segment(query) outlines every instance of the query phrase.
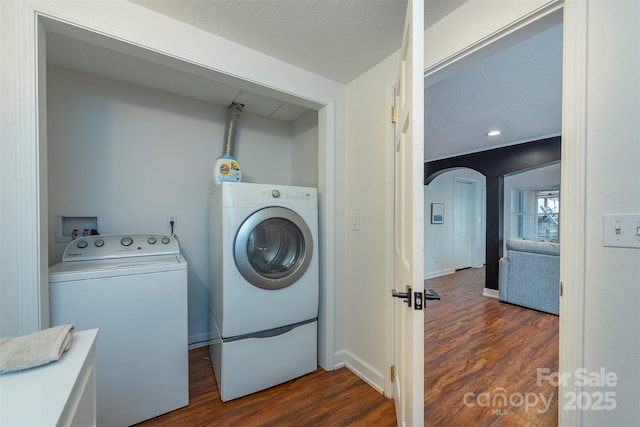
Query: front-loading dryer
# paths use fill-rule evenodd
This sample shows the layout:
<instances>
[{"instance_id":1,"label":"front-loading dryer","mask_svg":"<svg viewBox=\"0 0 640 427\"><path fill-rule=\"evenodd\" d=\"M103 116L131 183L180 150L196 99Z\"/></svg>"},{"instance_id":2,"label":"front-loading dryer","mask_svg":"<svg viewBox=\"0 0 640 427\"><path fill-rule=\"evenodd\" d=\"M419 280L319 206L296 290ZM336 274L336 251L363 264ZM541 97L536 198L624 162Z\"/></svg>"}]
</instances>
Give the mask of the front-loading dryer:
<instances>
[{"instance_id":1,"label":"front-loading dryer","mask_svg":"<svg viewBox=\"0 0 640 427\"><path fill-rule=\"evenodd\" d=\"M222 336L227 338L285 326L317 317L319 288L317 232L317 194L315 189L247 183L223 183L212 192L210 202L210 305L214 318Z\"/></svg>"},{"instance_id":2,"label":"front-loading dryer","mask_svg":"<svg viewBox=\"0 0 640 427\"><path fill-rule=\"evenodd\" d=\"M319 292L317 190L313 188L261 184L224 182L210 193L209 210L209 279L211 327L214 339L210 347L211 357L222 400L228 400L248 394L308 373L317 369L317 323Z\"/></svg>"}]
</instances>

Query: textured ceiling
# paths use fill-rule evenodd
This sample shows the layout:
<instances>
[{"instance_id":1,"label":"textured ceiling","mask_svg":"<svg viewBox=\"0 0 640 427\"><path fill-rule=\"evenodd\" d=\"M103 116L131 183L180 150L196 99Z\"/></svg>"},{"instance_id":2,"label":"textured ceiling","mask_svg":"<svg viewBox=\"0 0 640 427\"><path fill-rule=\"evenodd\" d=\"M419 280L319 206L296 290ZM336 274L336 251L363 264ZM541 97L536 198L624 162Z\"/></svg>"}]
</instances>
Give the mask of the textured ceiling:
<instances>
[{"instance_id":1,"label":"textured ceiling","mask_svg":"<svg viewBox=\"0 0 640 427\"><path fill-rule=\"evenodd\" d=\"M173 0L129 0L142 6L307 70L342 83L349 82L397 50L400 46L407 0ZM467 0L427 0L425 11L425 26L428 27L459 6Z\"/></svg>"},{"instance_id":2,"label":"textured ceiling","mask_svg":"<svg viewBox=\"0 0 640 427\"><path fill-rule=\"evenodd\" d=\"M462 68L444 78L435 77L433 84L428 77L425 81L425 161L502 146L560 135L561 130L562 96L562 24L559 16L549 22L550 27L520 40L521 34L511 35L516 41L506 41L509 45L490 55L484 55L471 65ZM485 134L495 128L504 132L499 136L490 137Z\"/></svg>"}]
</instances>

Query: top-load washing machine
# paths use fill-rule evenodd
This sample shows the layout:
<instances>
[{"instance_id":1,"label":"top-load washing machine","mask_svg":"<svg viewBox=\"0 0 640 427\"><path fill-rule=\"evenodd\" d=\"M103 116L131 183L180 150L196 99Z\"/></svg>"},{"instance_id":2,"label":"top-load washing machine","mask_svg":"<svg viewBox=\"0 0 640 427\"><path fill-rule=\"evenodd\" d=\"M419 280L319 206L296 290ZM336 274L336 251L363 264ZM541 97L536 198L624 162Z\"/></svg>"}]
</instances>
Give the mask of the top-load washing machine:
<instances>
[{"instance_id":1,"label":"top-load washing machine","mask_svg":"<svg viewBox=\"0 0 640 427\"><path fill-rule=\"evenodd\" d=\"M98 426L128 426L187 405L189 401L188 380L188 351L187 262L181 255L177 240L171 236L154 234L129 234L125 235L103 235L82 237L69 243L64 252L62 261L49 268L50 325L73 324L76 330L99 328L96 348L96 409Z\"/></svg>"},{"instance_id":2,"label":"top-load washing machine","mask_svg":"<svg viewBox=\"0 0 640 427\"><path fill-rule=\"evenodd\" d=\"M224 182L211 192L209 206L209 280L211 327L214 339L210 347L211 358L222 400L227 401L289 380L313 371L317 368L317 323L319 292L317 190L312 188L262 184Z\"/></svg>"}]
</instances>

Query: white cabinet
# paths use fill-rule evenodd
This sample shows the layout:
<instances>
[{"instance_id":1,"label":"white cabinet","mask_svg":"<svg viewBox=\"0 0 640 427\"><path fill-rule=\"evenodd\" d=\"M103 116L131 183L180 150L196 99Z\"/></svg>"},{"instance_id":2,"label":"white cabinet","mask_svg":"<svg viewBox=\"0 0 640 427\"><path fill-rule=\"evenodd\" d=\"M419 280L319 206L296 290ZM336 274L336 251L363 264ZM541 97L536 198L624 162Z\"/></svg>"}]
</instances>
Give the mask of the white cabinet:
<instances>
[{"instance_id":1,"label":"white cabinet","mask_svg":"<svg viewBox=\"0 0 640 427\"><path fill-rule=\"evenodd\" d=\"M98 329L76 332L73 337L71 348L56 362L39 367L0 376L0 426L78 426L87 427L96 425L95 343Z\"/></svg>"}]
</instances>

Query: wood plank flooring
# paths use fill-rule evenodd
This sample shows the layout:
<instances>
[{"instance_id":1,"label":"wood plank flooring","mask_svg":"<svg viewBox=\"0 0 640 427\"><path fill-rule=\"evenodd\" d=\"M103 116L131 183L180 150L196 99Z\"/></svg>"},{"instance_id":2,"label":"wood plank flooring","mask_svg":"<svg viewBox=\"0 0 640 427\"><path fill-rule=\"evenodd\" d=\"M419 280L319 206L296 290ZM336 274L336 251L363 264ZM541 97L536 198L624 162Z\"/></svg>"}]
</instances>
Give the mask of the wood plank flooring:
<instances>
[{"instance_id":1,"label":"wood plank flooring","mask_svg":"<svg viewBox=\"0 0 640 427\"><path fill-rule=\"evenodd\" d=\"M557 371L558 349L558 317L511 305L481 296L484 285L484 269L467 269L455 274L425 281L425 287L434 288L443 297L442 301L428 302L425 319L425 425L434 427L463 426L485 427L514 426L557 426L557 390L547 384L536 386L536 368L549 368L551 373ZM141 423L143 427L185 426L396 426L393 402L385 398L346 368L328 372L319 369L313 373L261 392L225 403L221 402L209 360L207 347L190 350L190 402L189 406ZM540 399L536 407L519 405L518 393L533 402L533 393L553 400L547 411ZM499 399L502 387L508 403L504 406Z\"/></svg>"},{"instance_id":2,"label":"wood plank flooring","mask_svg":"<svg viewBox=\"0 0 640 427\"><path fill-rule=\"evenodd\" d=\"M548 368L551 373L558 371L558 316L544 313L500 302L494 299L481 296L484 285L484 269L464 269L451 275L425 281L425 288L433 288L442 296L442 301L427 302L425 318L425 424L436 427L443 426L535 426L557 426L557 388L544 381L537 386L537 368Z\"/></svg>"},{"instance_id":3,"label":"wood plank flooring","mask_svg":"<svg viewBox=\"0 0 640 427\"><path fill-rule=\"evenodd\" d=\"M346 426L351 425L374 426L395 426L395 411L393 401L386 399L357 376L345 368L329 372L319 369L308 375L258 393L223 403L220 398L209 359L207 347L190 350L190 404L186 407L138 424L139 427L210 426L238 426L242 427L265 426Z\"/></svg>"}]
</instances>

